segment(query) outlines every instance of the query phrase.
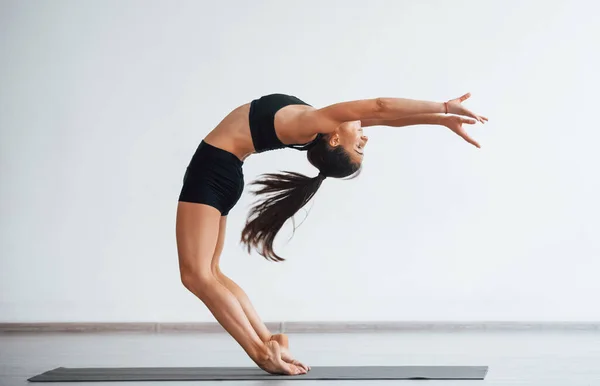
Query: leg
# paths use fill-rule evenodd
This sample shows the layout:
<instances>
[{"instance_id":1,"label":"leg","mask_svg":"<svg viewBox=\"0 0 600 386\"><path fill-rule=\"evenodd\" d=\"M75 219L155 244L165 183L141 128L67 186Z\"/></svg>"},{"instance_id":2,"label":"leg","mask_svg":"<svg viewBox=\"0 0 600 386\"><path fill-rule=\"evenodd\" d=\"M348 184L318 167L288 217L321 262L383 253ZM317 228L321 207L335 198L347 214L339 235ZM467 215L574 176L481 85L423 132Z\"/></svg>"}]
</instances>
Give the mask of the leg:
<instances>
[{"instance_id":1,"label":"leg","mask_svg":"<svg viewBox=\"0 0 600 386\"><path fill-rule=\"evenodd\" d=\"M222 273L219 266L220 258L223 249L226 231L227 216L222 216L220 222L218 239L212 260L211 267L212 272L219 282L231 291L236 297L240 303L246 316L249 320L252 326L262 341L265 342L269 341L272 337L272 335L257 313L246 293L232 280Z\"/></svg>"},{"instance_id":2,"label":"leg","mask_svg":"<svg viewBox=\"0 0 600 386\"><path fill-rule=\"evenodd\" d=\"M219 282L227 288L236 296L253 328L263 342L275 341L281 346L282 358L285 362L291 363L301 367L307 371L311 368L299 362L294 359L288 350L289 346L288 338L284 333L272 335L257 313L245 291L232 280L222 273L220 269L220 257L223 250L226 231L227 216L222 216L220 222L218 239L212 260L211 267L212 272Z\"/></svg>"},{"instance_id":3,"label":"leg","mask_svg":"<svg viewBox=\"0 0 600 386\"><path fill-rule=\"evenodd\" d=\"M301 374L300 369L282 361L279 345L275 342L264 343L254 330L235 295L219 282L212 272L211 263L218 239L220 212L216 209L207 205L184 202L179 202L177 212L176 231L181 279L185 287L202 301L223 327L242 347L254 362L264 370L272 373L289 374Z\"/></svg>"},{"instance_id":4,"label":"leg","mask_svg":"<svg viewBox=\"0 0 600 386\"><path fill-rule=\"evenodd\" d=\"M217 209L206 205L180 202L178 206L176 228L177 243L181 278L185 287L203 301L217 320L245 350L253 359L257 359L261 354L263 346L262 342L250 324L235 296L223 286L219 282L212 274L210 265L217 241L219 228L218 224L220 215Z\"/></svg>"}]
</instances>

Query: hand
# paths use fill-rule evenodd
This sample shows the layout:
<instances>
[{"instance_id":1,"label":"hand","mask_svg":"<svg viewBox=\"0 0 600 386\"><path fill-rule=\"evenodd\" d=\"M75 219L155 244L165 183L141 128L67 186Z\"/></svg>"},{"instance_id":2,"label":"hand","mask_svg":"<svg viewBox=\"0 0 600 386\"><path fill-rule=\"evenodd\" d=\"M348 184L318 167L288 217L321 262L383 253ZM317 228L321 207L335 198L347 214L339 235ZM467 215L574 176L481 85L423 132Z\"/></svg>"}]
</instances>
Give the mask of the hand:
<instances>
[{"instance_id":1,"label":"hand","mask_svg":"<svg viewBox=\"0 0 600 386\"><path fill-rule=\"evenodd\" d=\"M270 339L278 342L280 347L281 357L284 362L292 364L298 366L306 371L310 371L310 366L305 365L298 361L294 359L289 350L289 343L287 335L283 334L274 334Z\"/></svg>"},{"instance_id":2,"label":"hand","mask_svg":"<svg viewBox=\"0 0 600 386\"><path fill-rule=\"evenodd\" d=\"M442 124L447 127L454 132L470 143L478 148L482 147L476 141L469 137L462 125L465 124L475 124L477 121L474 119L453 115L443 116L442 120Z\"/></svg>"},{"instance_id":3,"label":"hand","mask_svg":"<svg viewBox=\"0 0 600 386\"><path fill-rule=\"evenodd\" d=\"M472 112L462 105L462 102L469 98L472 95L469 93L467 93L462 96L451 100L447 102L448 109L448 113L463 116L471 117L482 123L488 122L488 118L478 115Z\"/></svg>"}]
</instances>

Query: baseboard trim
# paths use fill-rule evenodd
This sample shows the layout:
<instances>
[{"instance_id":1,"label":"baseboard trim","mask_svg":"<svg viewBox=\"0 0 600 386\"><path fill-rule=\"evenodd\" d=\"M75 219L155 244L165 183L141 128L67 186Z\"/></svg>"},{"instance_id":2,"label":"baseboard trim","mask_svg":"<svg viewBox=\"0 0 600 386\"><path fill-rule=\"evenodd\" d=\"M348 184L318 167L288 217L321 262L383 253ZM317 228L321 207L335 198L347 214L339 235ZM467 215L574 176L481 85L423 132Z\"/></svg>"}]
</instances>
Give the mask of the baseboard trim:
<instances>
[{"instance_id":1,"label":"baseboard trim","mask_svg":"<svg viewBox=\"0 0 600 386\"><path fill-rule=\"evenodd\" d=\"M128 323L123 323L64 322L60 323L0 323L0 334L5 333L122 333L160 333L183 332L220 333L225 331L222 326L215 322L181 323L154 323L148 322L138 323L134 322ZM270 331L282 332L281 329L282 323L265 323Z\"/></svg>"},{"instance_id":2,"label":"baseboard trim","mask_svg":"<svg viewBox=\"0 0 600 386\"><path fill-rule=\"evenodd\" d=\"M404 321L402 322L348 322L344 323L336 322L284 322L282 327L285 332L304 333L324 333L347 332L401 332L405 331L424 332L488 331L544 331L577 330L600 331L600 322L508 322L504 321L474 322L417 322Z\"/></svg>"},{"instance_id":3,"label":"baseboard trim","mask_svg":"<svg viewBox=\"0 0 600 386\"><path fill-rule=\"evenodd\" d=\"M503 321L491 322L401 322L271 322L265 323L272 333L338 333L403 332L421 332L500 331L595 331L600 332L600 322L507 322ZM178 332L219 333L226 332L217 322L186 323L75 323L0 323L0 333L139 333L171 333Z\"/></svg>"}]
</instances>

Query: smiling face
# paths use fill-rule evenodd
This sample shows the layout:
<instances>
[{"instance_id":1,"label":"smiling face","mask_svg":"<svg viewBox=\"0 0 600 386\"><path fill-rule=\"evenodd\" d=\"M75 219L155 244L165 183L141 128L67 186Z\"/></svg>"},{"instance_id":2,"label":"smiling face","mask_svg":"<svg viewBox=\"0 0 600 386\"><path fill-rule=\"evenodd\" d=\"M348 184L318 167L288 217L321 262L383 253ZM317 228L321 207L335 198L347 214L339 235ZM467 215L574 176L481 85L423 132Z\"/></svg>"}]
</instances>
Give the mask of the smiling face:
<instances>
[{"instance_id":1,"label":"smiling face","mask_svg":"<svg viewBox=\"0 0 600 386\"><path fill-rule=\"evenodd\" d=\"M335 147L340 146L344 148L352 160L356 162L361 163L364 156L364 148L369 140L363 133L360 121L349 121L351 122L346 122L339 126L330 136L329 141L330 146Z\"/></svg>"}]
</instances>

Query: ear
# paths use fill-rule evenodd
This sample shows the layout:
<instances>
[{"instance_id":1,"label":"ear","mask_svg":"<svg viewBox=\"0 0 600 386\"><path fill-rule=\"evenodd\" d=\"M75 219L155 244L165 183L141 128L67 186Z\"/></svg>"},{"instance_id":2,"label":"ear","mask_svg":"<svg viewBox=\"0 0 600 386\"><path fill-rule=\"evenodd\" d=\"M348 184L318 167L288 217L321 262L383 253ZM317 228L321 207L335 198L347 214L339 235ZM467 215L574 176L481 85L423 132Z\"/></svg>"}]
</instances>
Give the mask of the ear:
<instances>
[{"instance_id":1,"label":"ear","mask_svg":"<svg viewBox=\"0 0 600 386\"><path fill-rule=\"evenodd\" d=\"M340 145L340 138L338 133L334 133L330 135L329 141L329 145L333 147L336 147Z\"/></svg>"}]
</instances>

